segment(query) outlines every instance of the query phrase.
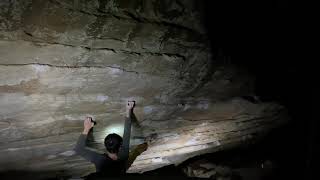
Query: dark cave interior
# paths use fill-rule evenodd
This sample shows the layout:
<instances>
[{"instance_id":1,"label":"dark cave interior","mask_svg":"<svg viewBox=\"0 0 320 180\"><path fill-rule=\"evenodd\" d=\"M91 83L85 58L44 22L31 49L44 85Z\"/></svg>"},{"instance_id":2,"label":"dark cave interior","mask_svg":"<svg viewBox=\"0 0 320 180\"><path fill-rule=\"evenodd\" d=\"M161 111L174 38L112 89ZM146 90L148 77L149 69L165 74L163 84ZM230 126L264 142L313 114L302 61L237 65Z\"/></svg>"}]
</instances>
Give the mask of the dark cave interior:
<instances>
[{"instance_id":1,"label":"dark cave interior","mask_svg":"<svg viewBox=\"0 0 320 180\"><path fill-rule=\"evenodd\" d=\"M272 178L287 179L285 178L309 179L315 175L314 167L315 169L316 145L316 140L319 136L316 129L316 122L311 118L312 110L311 106L307 101L312 92L307 85L307 79L304 75L304 68L307 64L298 60L297 57L301 49L297 29L299 18L299 8L295 8L295 3L285 0L276 0L272 1L206 1L206 24L210 34L213 46L216 51L222 50L224 55L230 58L231 62L247 68L256 78L255 92L262 101L276 101L286 106L292 119L286 126L278 129L269 134L266 139L253 147L247 152L243 152L235 150L222 155L223 158L231 156L238 153L245 157L249 154L260 158L270 158L278 161L280 168ZM218 152L212 156L219 156Z\"/></svg>"},{"instance_id":2,"label":"dark cave interior","mask_svg":"<svg viewBox=\"0 0 320 180\"><path fill-rule=\"evenodd\" d=\"M293 3L286 0L262 1L212 1L208 0L204 3L205 15L205 23L209 34L213 53L221 53L232 63L247 68L256 78L255 94L259 97L261 101L276 101L287 107L291 118L290 123L273 131L263 140L257 144L251 146L200 156L187 161L187 163L196 159L207 159L234 167L257 167L251 163L262 162L267 159L271 159L277 163L277 169L268 176L261 179L310 179L316 175L315 167L316 149L320 149L315 140L319 138L319 134L316 129L316 121L311 117L312 111L311 105L307 101L313 90L307 88L307 80L304 76L304 62L297 61L296 57L301 51L296 30L297 22L299 19L297 10L293 8ZM176 171L172 166L172 169L168 168L158 172L158 175L164 174L171 171L174 175ZM254 174L256 169L252 168L250 173Z\"/></svg>"}]
</instances>

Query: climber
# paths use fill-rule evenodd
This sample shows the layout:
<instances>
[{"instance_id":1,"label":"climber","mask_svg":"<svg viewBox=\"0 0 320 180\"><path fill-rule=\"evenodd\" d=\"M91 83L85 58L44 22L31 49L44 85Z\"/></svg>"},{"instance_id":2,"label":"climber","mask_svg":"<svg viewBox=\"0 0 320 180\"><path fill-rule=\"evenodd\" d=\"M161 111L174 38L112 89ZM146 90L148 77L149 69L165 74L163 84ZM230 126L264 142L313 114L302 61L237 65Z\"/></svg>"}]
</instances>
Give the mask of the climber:
<instances>
[{"instance_id":1,"label":"climber","mask_svg":"<svg viewBox=\"0 0 320 180\"><path fill-rule=\"evenodd\" d=\"M104 140L104 144L108 153L101 154L86 148L86 144L87 136L90 130L94 125L91 117L87 117L84 121L84 129L78 140L78 141L75 147L75 152L79 155L83 157L94 164L96 168L96 174L100 176L108 176L125 174L125 172L127 169L127 163L129 155L129 148L131 128L131 120L134 115L133 112L135 105L135 101L128 101L126 105L126 115L124 129L123 138L117 134L113 133L106 136Z\"/></svg>"}]
</instances>

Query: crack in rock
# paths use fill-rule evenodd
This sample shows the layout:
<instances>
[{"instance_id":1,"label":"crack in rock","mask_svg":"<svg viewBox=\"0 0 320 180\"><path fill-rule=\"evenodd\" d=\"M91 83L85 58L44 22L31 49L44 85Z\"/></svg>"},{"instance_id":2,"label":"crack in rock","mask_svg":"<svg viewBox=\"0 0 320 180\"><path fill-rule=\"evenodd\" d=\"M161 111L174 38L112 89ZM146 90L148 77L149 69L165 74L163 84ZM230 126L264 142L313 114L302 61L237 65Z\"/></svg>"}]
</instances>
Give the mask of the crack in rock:
<instances>
[{"instance_id":1,"label":"crack in rock","mask_svg":"<svg viewBox=\"0 0 320 180\"><path fill-rule=\"evenodd\" d=\"M93 50L106 50L111 51L115 53L123 53L137 55L141 56L145 54L147 55L158 56L162 56L164 55L175 58L182 58L183 61L187 60L185 59L187 58L183 55L175 53L165 53L147 52L140 52L124 50L120 49L106 48L107 47L95 48L91 47L82 45L76 46L78 45L69 44L53 41L49 42L41 38L35 36L31 33L26 31L27 30L23 30L23 34L24 33L28 36L34 39L39 39L37 40L22 40L24 41L36 43L44 43L50 45L61 45L71 47L83 48L90 51ZM3 41L9 41L7 40L0 40Z\"/></svg>"},{"instance_id":2,"label":"crack in rock","mask_svg":"<svg viewBox=\"0 0 320 180\"><path fill-rule=\"evenodd\" d=\"M172 27L174 28L183 30L198 34L202 35L206 35L202 33L188 27L163 20L158 21L153 19L148 19L144 17L138 16L128 11L124 11L124 15L126 16L116 15L116 14L100 10L98 10L99 14L97 13L88 12L84 10L71 8L69 7L65 7L61 2L54 0L50 0L51 3L56 4L61 7L70 11L77 12L88 15L98 17L106 17L110 16L116 19L120 20L133 21L139 23L151 24L168 27Z\"/></svg>"},{"instance_id":3,"label":"crack in rock","mask_svg":"<svg viewBox=\"0 0 320 180\"><path fill-rule=\"evenodd\" d=\"M109 68L116 69L120 70L124 72L137 74L137 75L141 74L140 72L129 70L123 69L125 68L110 66L106 65L104 66L94 65L90 66L82 65L83 66L75 65L54 65L50 64L36 63L26 63L24 64L0 64L0 66L26 66L31 65L44 66L60 68L76 69L79 68L102 68L100 69Z\"/></svg>"}]
</instances>

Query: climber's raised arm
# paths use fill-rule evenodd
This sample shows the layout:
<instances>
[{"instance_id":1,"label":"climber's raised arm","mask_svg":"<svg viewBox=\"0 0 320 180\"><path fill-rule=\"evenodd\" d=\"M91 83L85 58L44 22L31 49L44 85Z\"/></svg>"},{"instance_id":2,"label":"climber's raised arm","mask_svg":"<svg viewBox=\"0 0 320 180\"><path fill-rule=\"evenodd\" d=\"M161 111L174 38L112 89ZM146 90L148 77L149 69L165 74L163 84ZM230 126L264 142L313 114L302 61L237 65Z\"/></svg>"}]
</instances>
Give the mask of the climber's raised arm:
<instances>
[{"instance_id":1,"label":"climber's raised arm","mask_svg":"<svg viewBox=\"0 0 320 180\"><path fill-rule=\"evenodd\" d=\"M129 156L129 149L130 141L131 127L133 112L135 104L135 101L128 101L126 105L126 112L124 128L123 139L122 147L119 153L119 158L123 160L127 160Z\"/></svg>"},{"instance_id":2,"label":"climber's raised arm","mask_svg":"<svg viewBox=\"0 0 320 180\"><path fill-rule=\"evenodd\" d=\"M86 144L87 136L90 130L94 125L95 124L91 121L91 117L87 117L84 121L84 129L82 133L78 139L77 143L74 149L77 154L83 157L87 160L95 164L99 162L101 158L101 156L100 154L96 152L86 148Z\"/></svg>"}]
</instances>

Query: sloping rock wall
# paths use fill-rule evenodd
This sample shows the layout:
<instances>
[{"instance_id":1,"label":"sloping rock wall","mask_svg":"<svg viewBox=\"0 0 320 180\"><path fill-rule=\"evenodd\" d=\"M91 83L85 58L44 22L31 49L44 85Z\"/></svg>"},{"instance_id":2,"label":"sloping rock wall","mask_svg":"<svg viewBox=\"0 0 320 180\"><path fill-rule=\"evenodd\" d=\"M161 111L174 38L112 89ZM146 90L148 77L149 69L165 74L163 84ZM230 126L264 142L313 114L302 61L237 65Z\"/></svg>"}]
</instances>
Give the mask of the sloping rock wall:
<instances>
[{"instance_id":1,"label":"sloping rock wall","mask_svg":"<svg viewBox=\"0 0 320 180\"><path fill-rule=\"evenodd\" d=\"M137 100L136 115L138 121L133 128L132 147L148 139L149 149L138 157L128 172L143 172L170 164L177 164L192 156L236 146L260 137L271 129L284 122L282 107L272 103L251 102L237 97L252 95L254 79L245 70L232 66L220 54L211 54L208 37L202 24L202 5L198 1L160 0L118 0L76 0L72 1L62 0L5 0L0 2L0 171L13 170L51 171L57 174L81 176L94 171L94 167L72 151L76 141L81 131L84 117L92 115L98 123L90 140L90 146L103 151L103 139L107 133L114 132L121 134L124 115L124 101L131 99Z\"/></svg>"}]
</instances>

